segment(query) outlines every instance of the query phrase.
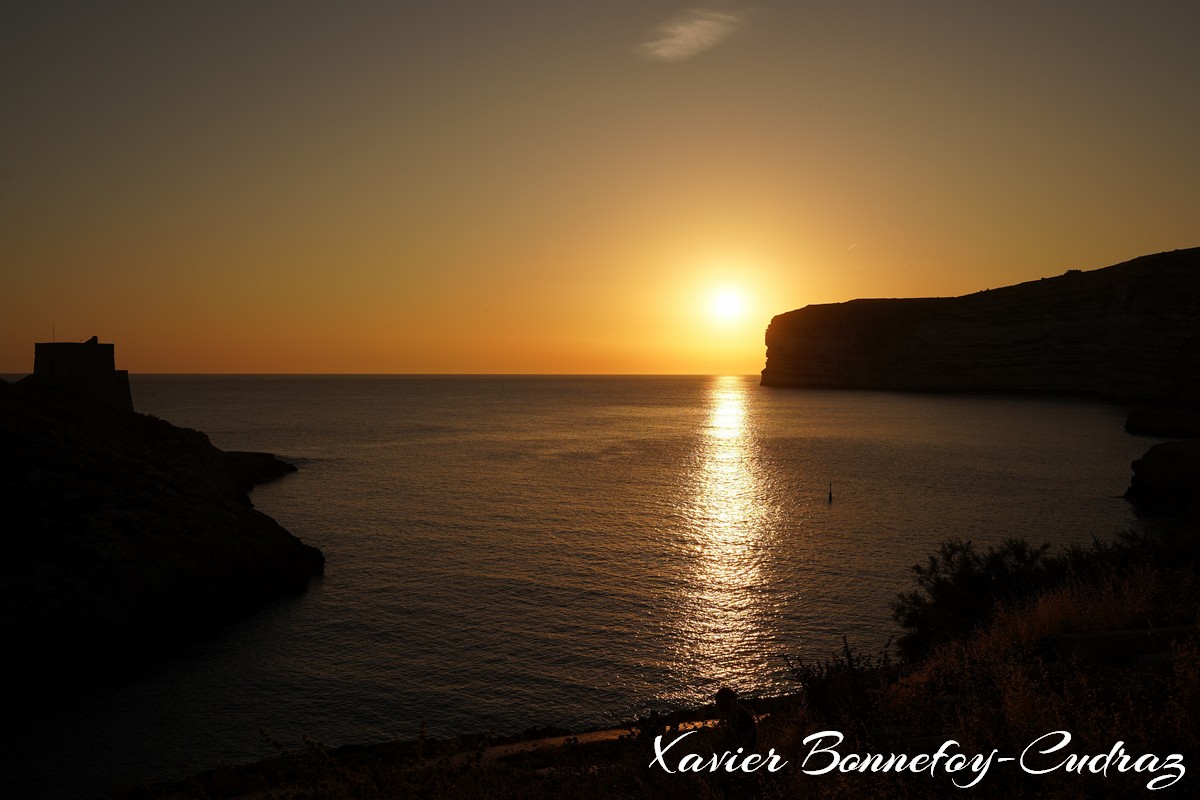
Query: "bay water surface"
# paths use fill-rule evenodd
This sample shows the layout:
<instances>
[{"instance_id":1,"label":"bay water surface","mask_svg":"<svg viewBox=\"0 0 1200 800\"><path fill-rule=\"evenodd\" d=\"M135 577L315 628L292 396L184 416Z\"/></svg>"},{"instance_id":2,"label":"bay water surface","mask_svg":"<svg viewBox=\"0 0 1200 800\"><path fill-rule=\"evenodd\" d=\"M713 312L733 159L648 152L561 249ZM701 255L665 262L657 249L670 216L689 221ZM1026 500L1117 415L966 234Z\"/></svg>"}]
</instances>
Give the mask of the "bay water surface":
<instances>
[{"instance_id":1,"label":"bay water surface","mask_svg":"<svg viewBox=\"0 0 1200 800\"><path fill-rule=\"evenodd\" d=\"M273 740L297 748L303 735L331 746L404 738L495 730L504 734L547 723L574 729L608 724L658 709L703 704L722 683L752 695L792 690L784 657L819 659L840 648L843 635L858 649L878 652L896 632L889 603L913 584L909 569L949 536L993 544L1009 536L1064 544L1110 537L1136 523L1123 495L1134 460L1154 441L1124 433L1122 406L1082 400L767 389L753 377L133 376L137 410L205 431L219 448L270 451L298 464L300 472L253 491L254 505L327 555L326 575L298 598L279 601L219 634L144 662L115 685L64 690L11 724L5 797L84 797L274 753Z\"/></svg>"}]
</instances>

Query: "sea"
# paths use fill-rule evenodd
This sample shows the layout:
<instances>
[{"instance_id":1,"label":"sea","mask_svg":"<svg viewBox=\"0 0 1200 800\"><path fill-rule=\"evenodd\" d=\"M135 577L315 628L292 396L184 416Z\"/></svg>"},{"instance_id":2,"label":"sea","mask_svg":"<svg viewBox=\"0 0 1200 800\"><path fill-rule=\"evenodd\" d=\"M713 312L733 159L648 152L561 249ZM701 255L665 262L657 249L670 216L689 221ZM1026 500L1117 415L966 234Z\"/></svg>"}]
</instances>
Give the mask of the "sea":
<instances>
[{"instance_id":1,"label":"sea","mask_svg":"<svg viewBox=\"0 0 1200 800\"><path fill-rule=\"evenodd\" d=\"M1138 524L1123 496L1131 465L1155 440L1125 434L1123 406L1090 400L763 388L752 376L135 376L131 378L136 409L206 433L219 448L273 452L299 466L299 472L253 490L254 505L326 555L326 573L301 596L279 600L216 635L165 651L108 684L67 686L8 724L0 796L30 798L89 798L218 766L252 761L313 740L329 746L489 731L504 734L550 725L576 730L612 725L647 713L706 704L723 684L750 696L795 691L787 662L821 660L843 647L879 654L899 632L890 614L896 595L914 587L912 568L949 537L989 545L1013 536L1060 545L1110 538Z\"/></svg>"}]
</instances>

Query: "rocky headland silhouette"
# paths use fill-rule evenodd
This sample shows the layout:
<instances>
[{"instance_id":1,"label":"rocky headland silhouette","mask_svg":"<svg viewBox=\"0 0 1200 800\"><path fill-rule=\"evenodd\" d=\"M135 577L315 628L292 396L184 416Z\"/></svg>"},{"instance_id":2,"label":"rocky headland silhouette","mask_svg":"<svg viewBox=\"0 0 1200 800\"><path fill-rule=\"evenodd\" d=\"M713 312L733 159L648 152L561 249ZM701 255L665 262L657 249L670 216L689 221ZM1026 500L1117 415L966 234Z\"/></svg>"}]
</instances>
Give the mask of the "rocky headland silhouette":
<instances>
[{"instance_id":1,"label":"rocky headland silhouette","mask_svg":"<svg viewBox=\"0 0 1200 800\"><path fill-rule=\"evenodd\" d=\"M1149 255L1091 272L1072 269L1059 276L952 298L861 299L835 304L812 305L774 316L766 331L767 358L761 385L781 387L1085 395L1132 403L1126 427L1132 433L1189 440L1155 446L1132 465L1134 476L1126 496L1141 512L1200 520L1200 440L1194 438L1200 431L1200 247Z\"/></svg>"},{"instance_id":2,"label":"rocky headland silhouette","mask_svg":"<svg viewBox=\"0 0 1200 800\"><path fill-rule=\"evenodd\" d=\"M1072 269L1059 276L952 298L861 299L835 304L812 305L775 316L766 331L767 358L761 383L770 386L881 389L885 390L1056 393L1082 394L1121 400L1200 403L1200 247L1146 256L1091 272Z\"/></svg>"},{"instance_id":3,"label":"rocky headland silhouette","mask_svg":"<svg viewBox=\"0 0 1200 800\"><path fill-rule=\"evenodd\" d=\"M1130 486L1125 495L1141 512L1153 515L1177 516L1200 526L1200 437L1181 441L1168 441L1152 446L1143 457L1132 463L1133 475Z\"/></svg>"},{"instance_id":4,"label":"rocky headland silhouette","mask_svg":"<svg viewBox=\"0 0 1200 800\"><path fill-rule=\"evenodd\" d=\"M74 671L93 672L118 665L146 651L228 623L267 599L298 592L323 571L324 556L254 508L246 492L256 485L296 469L268 454L222 452L203 433L33 381L14 384L0 382L0 505L3 509L4 559L0 561L0 632L13 667L34 678Z\"/></svg>"}]
</instances>

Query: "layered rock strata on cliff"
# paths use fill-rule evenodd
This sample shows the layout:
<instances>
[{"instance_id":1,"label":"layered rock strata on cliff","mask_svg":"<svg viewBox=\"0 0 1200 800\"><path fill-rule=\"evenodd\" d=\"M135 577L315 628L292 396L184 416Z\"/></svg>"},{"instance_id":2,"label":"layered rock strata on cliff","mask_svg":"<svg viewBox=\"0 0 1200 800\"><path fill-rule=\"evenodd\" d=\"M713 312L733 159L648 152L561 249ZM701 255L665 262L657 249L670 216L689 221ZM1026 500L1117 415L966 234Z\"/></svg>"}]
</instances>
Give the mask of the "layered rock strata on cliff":
<instances>
[{"instance_id":1,"label":"layered rock strata on cliff","mask_svg":"<svg viewBox=\"0 0 1200 800\"><path fill-rule=\"evenodd\" d=\"M88 670L122 656L231 621L265 599L299 591L323 570L323 555L253 508L247 494L251 486L293 468L267 455L225 453L213 446L202 432L177 427L158 419L54 391L0 382L0 519L4 556L0 563L0 632L11 665L33 669L75 663L75 657L85 656Z\"/></svg>"},{"instance_id":2,"label":"layered rock strata on cliff","mask_svg":"<svg viewBox=\"0 0 1200 800\"><path fill-rule=\"evenodd\" d=\"M767 358L761 384L771 386L883 389L887 390L1073 393L1124 399L1200 402L1200 247L1153 255L1094 271L1071 270L1060 276L954 298L866 299L808 307L774 316L766 332Z\"/></svg>"}]
</instances>

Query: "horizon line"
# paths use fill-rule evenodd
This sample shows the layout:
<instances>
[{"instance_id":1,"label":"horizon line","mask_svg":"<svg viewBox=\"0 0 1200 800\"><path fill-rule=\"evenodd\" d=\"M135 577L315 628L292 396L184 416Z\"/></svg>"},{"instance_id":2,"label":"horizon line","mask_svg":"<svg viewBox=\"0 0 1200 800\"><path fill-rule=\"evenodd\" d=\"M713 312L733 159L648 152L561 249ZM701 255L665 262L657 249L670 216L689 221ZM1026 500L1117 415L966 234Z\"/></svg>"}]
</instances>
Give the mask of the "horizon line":
<instances>
[{"instance_id":1,"label":"horizon line","mask_svg":"<svg viewBox=\"0 0 1200 800\"><path fill-rule=\"evenodd\" d=\"M745 373L624 373L618 372L606 373L564 372L560 373L544 372L368 372L361 373L351 372L152 372L126 371L130 377L745 377L760 376L762 371ZM33 373L26 371L0 372L0 377L7 378L12 377L23 378Z\"/></svg>"}]
</instances>

